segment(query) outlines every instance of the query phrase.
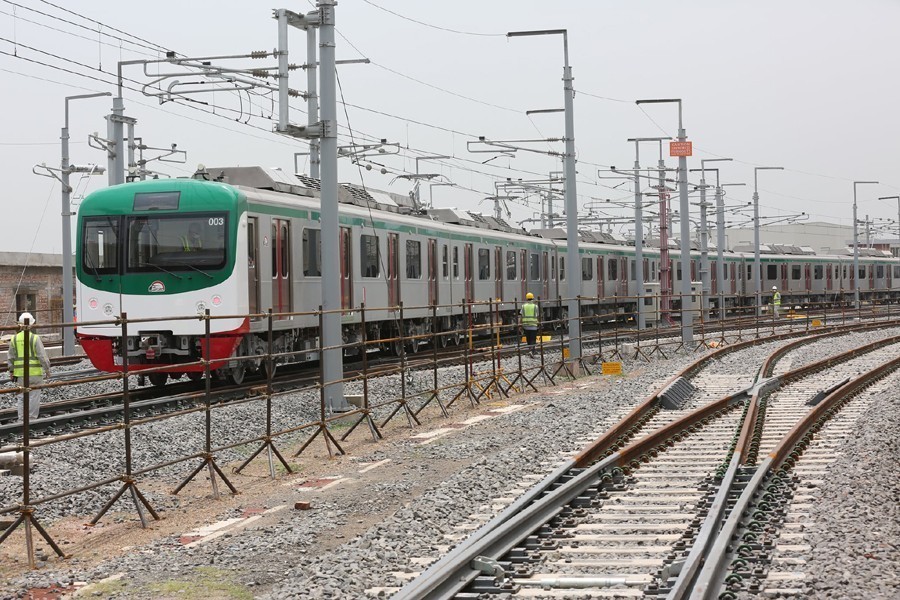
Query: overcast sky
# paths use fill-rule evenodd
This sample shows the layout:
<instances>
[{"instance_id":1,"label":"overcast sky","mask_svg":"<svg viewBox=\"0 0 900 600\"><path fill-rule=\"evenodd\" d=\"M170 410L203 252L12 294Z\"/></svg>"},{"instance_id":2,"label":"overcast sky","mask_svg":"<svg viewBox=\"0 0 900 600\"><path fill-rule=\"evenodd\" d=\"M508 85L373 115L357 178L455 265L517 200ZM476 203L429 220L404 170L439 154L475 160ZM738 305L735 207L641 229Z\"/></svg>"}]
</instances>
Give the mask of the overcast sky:
<instances>
[{"instance_id":1,"label":"overcast sky","mask_svg":"<svg viewBox=\"0 0 900 600\"><path fill-rule=\"evenodd\" d=\"M598 178L598 168L633 166L634 148L627 138L678 134L675 105L635 106L639 98L683 98L684 124L695 151L688 168L699 168L701 158L733 157L734 163L721 163L721 182L749 184L728 189L729 204L746 204L752 198L753 166L783 166L786 171L760 173L759 190L762 215L787 218L805 211L811 219L851 225L853 180L880 180L880 185L859 186L859 218L898 219L897 201L876 198L900 194L900 121L897 117L900 80L900 3L895 0L733 1L588 1L546 2L515 0L432 2L404 0L342 0L336 10L338 59L369 58L373 63L338 67L345 106L339 106L340 145L383 139L400 145L400 153L376 158L372 171L340 159L340 180L408 194L412 183L397 176L416 171L415 156L450 155L450 159L420 162L420 172L441 174L439 181L457 184L431 188L435 204L490 212L495 181L537 179L562 168L557 157L521 151L514 157L469 153L466 144L480 136L495 140L563 138L562 114L525 115L526 110L562 107L562 41L558 36L506 39L507 31L567 28L576 91L575 114L579 203L631 200L631 184ZM6 228L0 239L1 251L60 252L60 184L31 174L34 164L60 165L59 137L65 96L113 89L117 61L163 58L161 47L188 56L231 55L273 49L278 41L271 8L312 11L309 1L283 5L233 0L140 3L105 0L0 0L0 155L6 191L1 201ZM187 150L186 164L149 163L152 167L172 176L188 176L199 162L208 166L261 165L293 170L294 152L305 152L307 144L271 133L277 108L264 90L250 96L224 90L197 96L192 107L144 96L139 89L152 80L138 67L127 67L126 114L138 120L137 133L149 146ZM105 153L89 148L86 136L96 130L105 135L110 98L71 103L71 154L73 163L106 165ZM538 212L536 196L509 204L515 222ZM305 34L291 30L291 63L305 63ZM78 194L106 185L105 175L78 183ZM302 99L292 99L292 121L306 121ZM306 90L306 73L298 69L291 77L292 88ZM253 68L276 64L269 60L216 63ZM642 149L642 165L656 165L656 152L649 145ZM531 143L533 150L562 151L560 143ZM631 211L624 208L605 212L624 215Z\"/></svg>"}]
</instances>

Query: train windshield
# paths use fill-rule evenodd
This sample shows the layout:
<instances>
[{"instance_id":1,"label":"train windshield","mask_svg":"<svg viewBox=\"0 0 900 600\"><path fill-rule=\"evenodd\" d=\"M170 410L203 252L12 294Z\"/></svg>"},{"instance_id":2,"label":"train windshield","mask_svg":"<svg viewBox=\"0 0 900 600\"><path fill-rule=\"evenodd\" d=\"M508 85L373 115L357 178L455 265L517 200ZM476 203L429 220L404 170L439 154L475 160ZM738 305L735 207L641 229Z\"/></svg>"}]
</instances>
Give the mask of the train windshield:
<instances>
[{"instance_id":1,"label":"train windshield","mask_svg":"<svg viewBox=\"0 0 900 600\"><path fill-rule=\"evenodd\" d=\"M119 224L118 217L89 217L84 219L83 226L83 237L82 268L88 273L95 275L114 273L118 272L118 262L119 254L118 250Z\"/></svg>"},{"instance_id":2,"label":"train windshield","mask_svg":"<svg viewBox=\"0 0 900 600\"><path fill-rule=\"evenodd\" d=\"M160 271L200 271L205 272L226 266L227 213L181 213L176 215L143 216L126 216L127 245L126 266L128 272Z\"/></svg>"}]
</instances>

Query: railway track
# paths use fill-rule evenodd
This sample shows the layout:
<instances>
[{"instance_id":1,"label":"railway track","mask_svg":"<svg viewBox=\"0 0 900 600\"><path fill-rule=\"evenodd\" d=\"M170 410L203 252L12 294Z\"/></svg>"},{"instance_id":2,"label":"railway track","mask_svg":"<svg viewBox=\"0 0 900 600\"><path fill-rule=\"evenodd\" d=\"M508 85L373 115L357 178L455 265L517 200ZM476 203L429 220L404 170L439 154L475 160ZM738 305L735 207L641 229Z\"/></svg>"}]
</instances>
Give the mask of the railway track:
<instances>
[{"instance_id":1,"label":"railway track","mask_svg":"<svg viewBox=\"0 0 900 600\"><path fill-rule=\"evenodd\" d=\"M727 572L729 541L734 534L719 527L743 491L751 499L759 490L748 485L757 475L756 458L773 453L796 461L794 446L799 438L793 427L811 413L807 401L831 402L821 388L846 388L849 373L866 372L872 364L898 363L899 335L794 369L783 366L801 344L827 340L826 335L792 342L774 351L758 373L748 368L748 376L727 381L708 370L709 356L695 362L574 459L561 466L402 589L395 598L473 598L484 593L505 593L507 597L649 597L669 598L717 596L723 583L728 593L752 595L766 589L796 589L784 584L799 575L786 568L800 558L789 553L803 544L792 544L797 529L787 526L780 546L771 539L786 515L802 519L802 493L797 510L762 505L743 520L746 544L738 548L737 572ZM790 491L793 482L780 471L766 495ZM730 514L738 524L747 511L740 507ZM807 471L811 476L821 476L821 465ZM769 568L777 548L778 568ZM760 526L757 513L771 516ZM709 573L700 573L705 561ZM720 400L705 401L722 393ZM771 460L762 464L771 471Z\"/></svg>"},{"instance_id":2,"label":"railway track","mask_svg":"<svg viewBox=\"0 0 900 600\"><path fill-rule=\"evenodd\" d=\"M42 404L38 419L31 421L31 436L36 437L68 435L96 428L111 427L121 419L123 401L121 392L109 392ZM366 368L369 378L399 373L411 374L450 366L481 363L511 358L522 351L516 335L502 338L503 346L491 348L491 340L481 338L471 348L454 346L407 353L402 361L397 357L378 357L369 360ZM201 408L205 401L205 383L200 380L172 382L162 387L130 387L129 394L134 418L151 417L168 413L179 413ZM277 392L314 386L318 377L317 363L295 364L279 367L273 380L273 390ZM238 386L216 382L212 404L223 404L239 400L255 394L266 378L257 376ZM102 374L92 368L80 371L52 374L48 382L86 383L116 379L117 375ZM0 410L0 444L10 443L20 435L21 428L14 408ZM541 343L541 352L550 355L558 352L567 341L564 335L558 334L553 340ZM363 371L361 362L347 363L346 378L359 377ZM740 331L744 321L729 322L728 329L719 324L717 331ZM618 336L617 343L635 342L642 337L634 333ZM588 348L604 344L601 336L584 344ZM675 339L681 334L679 328L671 328L666 332ZM644 337L657 336L657 332L645 332ZM751 321L755 328L759 322ZM800 329L794 335L802 333Z\"/></svg>"}]
</instances>

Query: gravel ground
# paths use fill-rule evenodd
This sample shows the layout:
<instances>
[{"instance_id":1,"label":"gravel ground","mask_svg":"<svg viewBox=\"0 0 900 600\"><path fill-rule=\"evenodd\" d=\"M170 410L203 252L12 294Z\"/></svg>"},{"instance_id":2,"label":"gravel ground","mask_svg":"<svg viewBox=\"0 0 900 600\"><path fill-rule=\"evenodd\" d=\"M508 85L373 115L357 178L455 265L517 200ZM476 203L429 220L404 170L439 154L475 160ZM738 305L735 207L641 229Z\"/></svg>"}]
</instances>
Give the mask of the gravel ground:
<instances>
[{"instance_id":1,"label":"gravel ground","mask_svg":"<svg viewBox=\"0 0 900 600\"><path fill-rule=\"evenodd\" d=\"M856 435L852 436L836 462L829 467L829 476L819 488L819 497L812 505L805 536L814 549L804 567L807 597L828 598L888 599L900 597L900 484L897 477L897 466L900 461L900 396L896 392L900 379L900 374L895 372L887 389L892 391L882 395L859 421Z\"/></svg>"},{"instance_id":2,"label":"gravel ground","mask_svg":"<svg viewBox=\"0 0 900 600\"><path fill-rule=\"evenodd\" d=\"M341 489L316 496L315 511L282 511L243 531L195 548L186 548L175 534L142 541L137 548L124 547L118 558L102 561L79 555L65 563L50 562L40 571L13 578L0 592L14 597L30 587L75 581L96 581L118 572L129 572L129 578L99 590L104 593L153 599L172 591L158 587L167 582L177 589L218 587L220 597L323 598L362 597L369 587L403 585L402 573L421 569L411 558L435 558L455 542L446 536L458 533L471 514L492 512L491 501L525 487L522 478L530 474L544 474L560 461L560 453L572 453L623 416L652 389L700 354L680 353L648 364L625 359L627 378L608 379L558 396L555 389L512 399L531 406L458 431L431 444L422 445L406 433L406 419L399 414L388 428L391 440L358 447L353 455L328 463L327 470L356 473L357 464L392 459L388 470L366 482L364 489ZM51 446L37 453L40 463L34 478L37 497L121 472L122 432L112 433ZM196 414L138 427L133 434L135 463L139 467L199 450L204 416ZM223 444L246 439L250 422L261 432L264 402L219 408L213 414L213 444ZM318 395L308 392L283 395L272 402L275 428L310 421L318 416ZM117 484L40 507L39 516L46 521L73 515L91 515L115 492ZM156 508L166 510L194 502L164 493L189 469L184 464L162 470L157 477L163 485L142 489ZM372 403L399 396L400 376L371 379L369 389ZM254 496L254 502L267 508L297 500L296 488L275 485L268 497ZM205 502L213 520L239 516L251 501L238 498L217 510L215 503ZM721 374L746 375L749 356L743 353L720 360L715 369ZM15 502L20 492L19 478L0 478L0 505ZM410 391L430 389L431 371L406 375ZM255 448L255 444L218 453L220 465L244 458ZM808 347L816 358L841 351L843 344L831 341ZM439 383L445 386L462 378L462 367L448 367L440 371ZM122 513L112 516L128 536L135 524L134 514ZM301 431L276 442L284 450L308 435ZM446 425L448 420L432 417L424 429ZM450 411L454 416L469 406L463 398ZM845 335L847 348L860 342ZM379 409L379 423L391 407ZM348 394L358 390L359 384L350 384ZM114 510L131 510L120 502Z\"/></svg>"}]
</instances>

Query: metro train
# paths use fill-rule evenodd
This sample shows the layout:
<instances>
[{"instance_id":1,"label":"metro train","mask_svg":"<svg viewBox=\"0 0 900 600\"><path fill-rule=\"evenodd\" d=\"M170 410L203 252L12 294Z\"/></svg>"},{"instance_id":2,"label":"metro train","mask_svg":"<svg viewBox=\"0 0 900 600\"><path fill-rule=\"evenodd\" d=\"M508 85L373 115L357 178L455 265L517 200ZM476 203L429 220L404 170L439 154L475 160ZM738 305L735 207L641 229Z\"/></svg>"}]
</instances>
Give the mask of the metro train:
<instances>
[{"instance_id":1,"label":"metro train","mask_svg":"<svg viewBox=\"0 0 900 600\"><path fill-rule=\"evenodd\" d=\"M78 210L76 271L78 336L82 347L96 368L112 372L122 370L120 325L95 323L128 313L127 350L129 371L168 367L149 376L152 384L163 385L169 377L202 377L202 365L183 366L204 356L205 321L186 317L211 311L210 331L209 359L218 375L238 382L261 366L269 347L268 310L273 310L272 348L298 361L318 359L318 316L313 313L321 303L321 257L318 180L260 167L231 167L199 171L193 178L132 182L96 191L84 199ZM362 339L361 303L366 305L365 326L368 341L396 338L401 328L398 306L404 303L402 330L406 339L439 330L439 344L457 343L470 321L482 324L490 319L486 299L500 299L495 317L508 324L516 321L516 305L529 291L542 300L543 319L557 322L565 317L566 277L581 277L582 315L603 320L634 312L636 292L634 247L600 233L582 231L577 262L567 256L565 233L554 229L531 234L493 218L451 209L420 210L409 197L344 184L339 188L340 264L343 338L348 344ZM762 290L778 286L784 303L847 302L859 281L860 296L867 301L891 301L900 296L900 261L883 252L865 250L855 274L851 255L816 255L789 248L789 252L762 256ZM723 300L728 309L754 304L753 253L727 252ZM646 282L659 282L661 254L657 248L644 248L643 271ZM679 252L671 250L673 289L680 290ZM700 254L692 251L690 279L697 281ZM719 283L712 267L712 307L719 302ZM399 353L396 340L380 349ZM407 352L416 352L419 343L407 340Z\"/></svg>"}]
</instances>

